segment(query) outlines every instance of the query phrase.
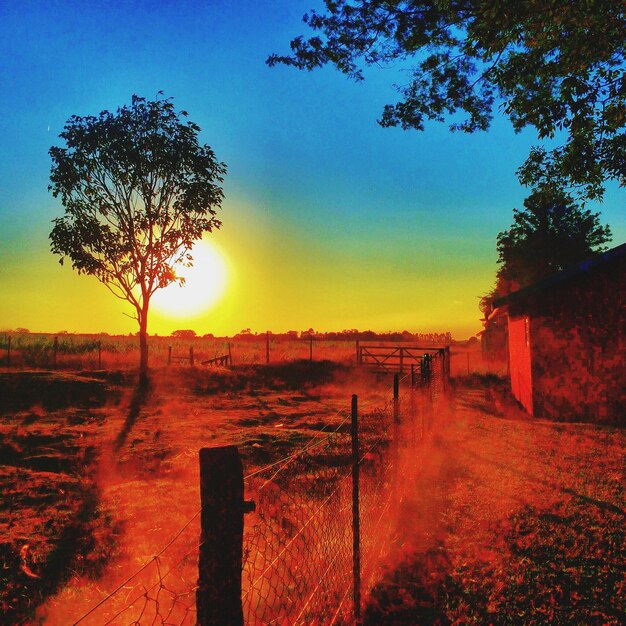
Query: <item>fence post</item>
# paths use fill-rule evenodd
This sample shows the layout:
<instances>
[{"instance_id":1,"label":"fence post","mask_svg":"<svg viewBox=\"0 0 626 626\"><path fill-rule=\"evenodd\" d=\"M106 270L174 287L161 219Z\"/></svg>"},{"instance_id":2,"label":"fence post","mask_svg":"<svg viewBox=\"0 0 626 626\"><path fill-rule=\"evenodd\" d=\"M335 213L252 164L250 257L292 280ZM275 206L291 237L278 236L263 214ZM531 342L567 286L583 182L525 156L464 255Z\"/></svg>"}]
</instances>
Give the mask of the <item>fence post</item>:
<instances>
[{"instance_id":1,"label":"fence post","mask_svg":"<svg viewBox=\"0 0 626 626\"><path fill-rule=\"evenodd\" d=\"M244 500L243 468L236 446L213 447L199 450L200 472L201 526L199 553L199 571L198 588L196 593L197 621L198 626L243 626L243 616L241 596L243 528Z\"/></svg>"},{"instance_id":2,"label":"fence post","mask_svg":"<svg viewBox=\"0 0 626 626\"><path fill-rule=\"evenodd\" d=\"M270 331L266 331L266 364L270 364Z\"/></svg>"},{"instance_id":3,"label":"fence post","mask_svg":"<svg viewBox=\"0 0 626 626\"><path fill-rule=\"evenodd\" d=\"M190 346L189 351L189 357L190 365L193 366L194 366L194 353L193 348L194 347Z\"/></svg>"},{"instance_id":4,"label":"fence post","mask_svg":"<svg viewBox=\"0 0 626 626\"><path fill-rule=\"evenodd\" d=\"M444 361L443 382L443 387L445 393L448 389L450 377L450 347L446 346L444 349L444 353L445 357Z\"/></svg>"},{"instance_id":5,"label":"fence post","mask_svg":"<svg viewBox=\"0 0 626 626\"><path fill-rule=\"evenodd\" d=\"M352 443L352 519L353 541L353 602L354 622L357 626L361 624L361 589L360 534L359 485L360 461L358 423L358 400L357 395L352 395L351 415L352 419L351 427Z\"/></svg>"},{"instance_id":6,"label":"fence post","mask_svg":"<svg viewBox=\"0 0 626 626\"><path fill-rule=\"evenodd\" d=\"M231 348L231 344L229 341L227 345L228 347L228 355L229 365L232 366L232 357Z\"/></svg>"},{"instance_id":7,"label":"fence post","mask_svg":"<svg viewBox=\"0 0 626 626\"><path fill-rule=\"evenodd\" d=\"M7 367L10 367L11 363L11 337L12 336L8 335L7 354L6 363L7 361Z\"/></svg>"},{"instance_id":8,"label":"fence post","mask_svg":"<svg viewBox=\"0 0 626 626\"><path fill-rule=\"evenodd\" d=\"M172 360L172 346L169 346L168 349L168 357L167 364L170 365Z\"/></svg>"},{"instance_id":9,"label":"fence post","mask_svg":"<svg viewBox=\"0 0 626 626\"><path fill-rule=\"evenodd\" d=\"M57 366L58 343L58 337L54 337L53 350L53 367L56 368Z\"/></svg>"},{"instance_id":10,"label":"fence post","mask_svg":"<svg viewBox=\"0 0 626 626\"><path fill-rule=\"evenodd\" d=\"M311 333L309 336L309 359L311 363L313 360L313 336Z\"/></svg>"},{"instance_id":11,"label":"fence post","mask_svg":"<svg viewBox=\"0 0 626 626\"><path fill-rule=\"evenodd\" d=\"M415 365L413 362L411 365L411 385L412 389L414 388L415 384Z\"/></svg>"},{"instance_id":12,"label":"fence post","mask_svg":"<svg viewBox=\"0 0 626 626\"><path fill-rule=\"evenodd\" d=\"M399 374L394 374L393 391L393 406L394 418L395 422L399 422L400 418L399 411Z\"/></svg>"},{"instance_id":13,"label":"fence post","mask_svg":"<svg viewBox=\"0 0 626 626\"><path fill-rule=\"evenodd\" d=\"M404 348L402 347L400 347L400 359L399 363L400 369L400 373L403 373L403 364Z\"/></svg>"}]
</instances>

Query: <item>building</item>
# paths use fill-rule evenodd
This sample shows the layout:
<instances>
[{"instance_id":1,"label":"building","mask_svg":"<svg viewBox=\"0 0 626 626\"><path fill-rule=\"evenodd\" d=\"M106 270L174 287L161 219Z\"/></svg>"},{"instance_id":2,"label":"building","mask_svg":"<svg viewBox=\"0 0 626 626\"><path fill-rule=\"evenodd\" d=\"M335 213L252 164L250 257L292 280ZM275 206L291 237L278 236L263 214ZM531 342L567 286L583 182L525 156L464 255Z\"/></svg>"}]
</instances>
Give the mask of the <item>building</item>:
<instances>
[{"instance_id":1,"label":"building","mask_svg":"<svg viewBox=\"0 0 626 626\"><path fill-rule=\"evenodd\" d=\"M507 316L509 362L511 386L514 395L531 415L568 420L587 420L626 424L626 243L494 301L493 305Z\"/></svg>"}]
</instances>

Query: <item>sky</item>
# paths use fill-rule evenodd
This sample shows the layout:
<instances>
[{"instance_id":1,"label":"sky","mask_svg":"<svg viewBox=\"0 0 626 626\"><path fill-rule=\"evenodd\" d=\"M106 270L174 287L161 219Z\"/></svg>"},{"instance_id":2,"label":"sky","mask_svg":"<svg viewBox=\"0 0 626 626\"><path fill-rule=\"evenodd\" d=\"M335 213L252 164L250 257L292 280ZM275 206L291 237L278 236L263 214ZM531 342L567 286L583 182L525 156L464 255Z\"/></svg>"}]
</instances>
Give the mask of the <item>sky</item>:
<instances>
[{"instance_id":1,"label":"sky","mask_svg":"<svg viewBox=\"0 0 626 626\"><path fill-rule=\"evenodd\" d=\"M384 105L397 99L391 84L403 82L403 68L367 68L365 82L355 83L331 68L310 72L265 65L268 54L288 52L290 38L307 32L301 15L321 3L310 0L244 1L19 1L0 0L0 331L25 327L34 332L129 333L138 330L129 305L114 298L94 277L79 275L50 252L49 236L53 218L63 215L63 205L48 192L51 145L63 145L58 136L70 115L91 115L130 103L133 93L151 99L161 90L202 129L200 136L228 166L220 228L205 239L219 259L220 298L199 298L199 291L214 292L213 265L198 269L195 281L188 280L189 308L153 307L148 332L162 334L189 327L199 333L232 334L249 327L252 331L372 329L376 331L451 332L457 339L467 338L480 330L478 299L493 286L496 268L495 236L511 224L513 208L520 208L527 191L519 185L514 173L537 140L532 130L515 135L507 119L497 116L489 132L470 135L449 132L446 124L428 123L424 132L383 129L376 123ZM615 246L626 240L625 190L609 187L603 204L594 208L611 227Z\"/></svg>"}]
</instances>

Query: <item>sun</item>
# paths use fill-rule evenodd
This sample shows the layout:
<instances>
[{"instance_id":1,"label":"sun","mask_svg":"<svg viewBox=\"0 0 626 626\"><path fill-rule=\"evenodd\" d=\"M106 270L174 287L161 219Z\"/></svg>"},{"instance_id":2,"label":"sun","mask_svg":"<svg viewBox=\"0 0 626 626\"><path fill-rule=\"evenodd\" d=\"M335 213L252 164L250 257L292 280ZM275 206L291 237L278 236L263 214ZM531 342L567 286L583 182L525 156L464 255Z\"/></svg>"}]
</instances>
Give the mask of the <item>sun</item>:
<instances>
[{"instance_id":1,"label":"sun","mask_svg":"<svg viewBox=\"0 0 626 626\"><path fill-rule=\"evenodd\" d=\"M195 244L191 252L193 263L192 267L176 266L175 271L178 276L185 278L185 284L181 287L177 282L156 291L152 298L152 305L162 314L170 317L183 318L193 317L212 308L223 296L226 289L228 276L228 269L226 261L222 253L213 245L203 240Z\"/></svg>"}]
</instances>

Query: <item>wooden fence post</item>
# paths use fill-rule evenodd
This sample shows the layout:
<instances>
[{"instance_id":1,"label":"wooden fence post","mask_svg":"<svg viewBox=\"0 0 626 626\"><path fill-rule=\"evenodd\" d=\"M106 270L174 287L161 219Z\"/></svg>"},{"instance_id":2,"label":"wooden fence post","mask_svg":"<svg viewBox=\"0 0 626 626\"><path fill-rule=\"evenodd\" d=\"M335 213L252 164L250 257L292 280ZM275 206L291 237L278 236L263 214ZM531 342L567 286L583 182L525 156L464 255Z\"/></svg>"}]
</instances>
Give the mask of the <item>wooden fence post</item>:
<instances>
[{"instance_id":1,"label":"wooden fence post","mask_svg":"<svg viewBox=\"0 0 626 626\"><path fill-rule=\"evenodd\" d=\"M196 596L198 626L243 626L243 615L241 597L243 528L244 500L243 468L236 446L225 446L212 448L201 448L199 454L200 470L201 524L199 555L199 578Z\"/></svg>"},{"instance_id":2,"label":"wooden fence post","mask_svg":"<svg viewBox=\"0 0 626 626\"><path fill-rule=\"evenodd\" d=\"M357 395L352 395L351 414L352 419L351 426L352 460L352 520L353 542L353 604L354 622L357 626L361 624L361 584L360 541L360 521L359 498L359 483L360 461L358 423L358 400Z\"/></svg>"},{"instance_id":3,"label":"wooden fence post","mask_svg":"<svg viewBox=\"0 0 626 626\"><path fill-rule=\"evenodd\" d=\"M194 366L194 353L193 348L194 347L190 346L189 351L189 357L190 365L193 366Z\"/></svg>"},{"instance_id":4,"label":"wooden fence post","mask_svg":"<svg viewBox=\"0 0 626 626\"><path fill-rule=\"evenodd\" d=\"M270 364L270 331L266 331L266 364Z\"/></svg>"},{"instance_id":5,"label":"wooden fence post","mask_svg":"<svg viewBox=\"0 0 626 626\"><path fill-rule=\"evenodd\" d=\"M450 377L450 347L446 346L444 349L444 353L445 357L444 361L443 382L443 386L444 392L448 390Z\"/></svg>"},{"instance_id":6,"label":"wooden fence post","mask_svg":"<svg viewBox=\"0 0 626 626\"><path fill-rule=\"evenodd\" d=\"M7 364L7 367L10 367L11 363L11 337L12 336L8 335L7 354L6 360Z\"/></svg>"},{"instance_id":7,"label":"wooden fence post","mask_svg":"<svg viewBox=\"0 0 626 626\"><path fill-rule=\"evenodd\" d=\"M393 391L393 404L394 418L395 422L399 422L400 418L399 411L399 374L394 374Z\"/></svg>"},{"instance_id":8,"label":"wooden fence post","mask_svg":"<svg viewBox=\"0 0 626 626\"><path fill-rule=\"evenodd\" d=\"M58 337L54 337L53 348L53 367L56 368L57 366L58 343Z\"/></svg>"},{"instance_id":9,"label":"wooden fence post","mask_svg":"<svg viewBox=\"0 0 626 626\"><path fill-rule=\"evenodd\" d=\"M172 346L169 346L168 349L168 357L167 364L170 365L172 361Z\"/></svg>"}]
</instances>

